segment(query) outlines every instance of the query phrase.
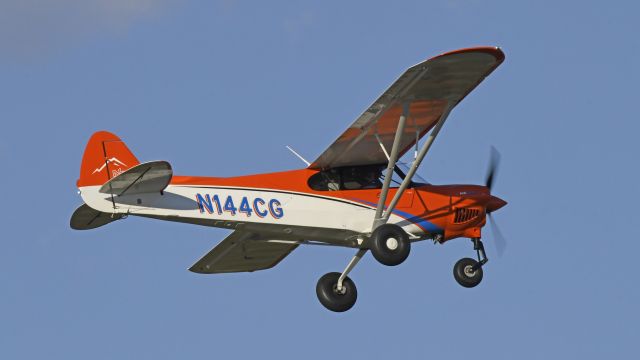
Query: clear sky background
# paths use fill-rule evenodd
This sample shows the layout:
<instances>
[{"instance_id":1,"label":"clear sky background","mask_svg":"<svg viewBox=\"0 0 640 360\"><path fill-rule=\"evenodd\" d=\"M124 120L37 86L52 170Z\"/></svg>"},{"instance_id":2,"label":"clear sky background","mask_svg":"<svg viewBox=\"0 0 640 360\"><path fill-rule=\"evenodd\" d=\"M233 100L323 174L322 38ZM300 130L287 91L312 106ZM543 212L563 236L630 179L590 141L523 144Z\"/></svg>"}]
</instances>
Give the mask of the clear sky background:
<instances>
[{"instance_id":1,"label":"clear sky background","mask_svg":"<svg viewBox=\"0 0 640 360\"><path fill-rule=\"evenodd\" d=\"M291 2L102 0L84 1L6 0L0 2L0 228L0 359L139 359L356 358L457 359L636 358L640 341L638 205L638 93L640 53L638 8L634 2L540 1L305 1ZM316 299L315 283L323 273L342 270L355 251L341 248L301 247L274 269L251 274L197 275L186 269L229 233L223 230L133 217L93 231L72 231L68 219L81 200L75 186L84 145L94 131L109 130L121 136L141 161L167 159L179 175L229 176L300 168L304 165L283 147L288 144L312 161L407 67L442 52L477 45L499 45L507 60L454 110L419 172L434 184L483 183L491 144L499 148L503 159L494 192L510 203L495 215L509 243L503 258L496 257L490 230L484 233L490 259L482 285L470 290L458 286L451 273L455 260L474 255L470 242L462 238L443 245L416 243L407 262L395 268L385 267L368 255L351 274L358 287L359 300L350 312L338 314L325 310Z\"/></svg>"}]
</instances>

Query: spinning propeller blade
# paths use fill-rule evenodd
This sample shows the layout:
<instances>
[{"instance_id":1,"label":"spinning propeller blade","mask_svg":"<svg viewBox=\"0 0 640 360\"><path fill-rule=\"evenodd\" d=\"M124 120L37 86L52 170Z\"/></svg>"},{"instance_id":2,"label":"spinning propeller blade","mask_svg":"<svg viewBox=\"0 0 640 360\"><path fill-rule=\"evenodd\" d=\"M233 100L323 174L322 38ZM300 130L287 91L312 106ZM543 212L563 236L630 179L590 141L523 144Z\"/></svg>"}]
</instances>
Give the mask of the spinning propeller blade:
<instances>
[{"instance_id":1,"label":"spinning propeller blade","mask_svg":"<svg viewBox=\"0 0 640 360\"><path fill-rule=\"evenodd\" d=\"M486 187L491 191L495 177L499 168L500 156L499 152L494 148L496 147L491 146L490 156L490 160L486 178L485 183Z\"/></svg>"},{"instance_id":2,"label":"spinning propeller blade","mask_svg":"<svg viewBox=\"0 0 640 360\"><path fill-rule=\"evenodd\" d=\"M495 147L491 146L490 155L490 160L485 181L485 185L489 190L491 192L499 167L500 159L500 154ZM506 248L507 243L498 226L491 215L491 211L487 212L494 239L495 246L499 257L502 256Z\"/></svg>"},{"instance_id":3,"label":"spinning propeller blade","mask_svg":"<svg viewBox=\"0 0 640 360\"><path fill-rule=\"evenodd\" d=\"M507 243L498 226L495 222L490 212L488 216L493 235L495 245L498 256L502 257L506 248Z\"/></svg>"}]
</instances>

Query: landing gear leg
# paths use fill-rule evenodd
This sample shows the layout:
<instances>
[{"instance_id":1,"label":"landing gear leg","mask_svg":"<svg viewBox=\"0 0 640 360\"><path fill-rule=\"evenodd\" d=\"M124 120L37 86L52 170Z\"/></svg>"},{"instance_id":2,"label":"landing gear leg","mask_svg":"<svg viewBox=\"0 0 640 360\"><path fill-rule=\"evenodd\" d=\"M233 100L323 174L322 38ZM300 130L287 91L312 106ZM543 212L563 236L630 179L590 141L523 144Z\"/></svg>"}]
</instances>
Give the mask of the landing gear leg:
<instances>
[{"instance_id":1,"label":"landing gear leg","mask_svg":"<svg viewBox=\"0 0 640 360\"><path fill-rule=\"evenodd\" d=\"M342 273L333 272L326 274L319 279L316 288L316 292L320 303L329 310L336 312L343 312L349 310L355 303L357 299L357 290L354 282L347 276L368 250L364 249L360 249L355 255Z\"/></svg>"},{"instance_id":2,"label":"landing gear leg","mask_svg":"<svg viewBox=\"0 0 640 360\"><path fill-rule=\"evenodd\" d=\"M461 286L469 288L477 286L481 281L483 277L483 272L482 267L488 260L484 248L484 246L480 238L471 238L474 245L474 249L477 253L477 261L470 258L464 258L458 261L454 266L453 273L456 280Z\"/></svg>"},{"instance_id":3,"label":"landing gear leg","mask_svg":"<svg viewBox=\"0 0 640 360\"><path fill-rule=\"evenodd\" d=\"M473 238L471 239L474 245L474 251L475 249L477 253L478 263L474 266L473 271L480 269L484 264L488 262L488 259L485 252L483 243L482 242L480 238Z\"/></svg>"}]
</instances>

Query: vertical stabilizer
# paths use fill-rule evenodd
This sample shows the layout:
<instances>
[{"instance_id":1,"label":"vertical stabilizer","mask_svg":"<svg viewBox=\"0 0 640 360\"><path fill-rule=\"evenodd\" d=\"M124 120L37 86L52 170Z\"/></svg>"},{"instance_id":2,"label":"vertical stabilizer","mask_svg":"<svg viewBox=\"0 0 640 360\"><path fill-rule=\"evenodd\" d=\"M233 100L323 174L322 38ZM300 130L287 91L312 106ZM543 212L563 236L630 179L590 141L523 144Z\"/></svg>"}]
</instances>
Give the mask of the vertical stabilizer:
<instances>
[{"instance_id":1,"label":"vertical stabilizer","mask_svg":"<svg viewBox=\"0 0 640 360\"><path fill-rule=\"evenodd\" d=\"M99 131L92 135L85 149L81 165L80 176L77 182L77 187L101 185L123 172L139 164L138 160L119 137L107 131Z\"/></svg>"}]
</instances>

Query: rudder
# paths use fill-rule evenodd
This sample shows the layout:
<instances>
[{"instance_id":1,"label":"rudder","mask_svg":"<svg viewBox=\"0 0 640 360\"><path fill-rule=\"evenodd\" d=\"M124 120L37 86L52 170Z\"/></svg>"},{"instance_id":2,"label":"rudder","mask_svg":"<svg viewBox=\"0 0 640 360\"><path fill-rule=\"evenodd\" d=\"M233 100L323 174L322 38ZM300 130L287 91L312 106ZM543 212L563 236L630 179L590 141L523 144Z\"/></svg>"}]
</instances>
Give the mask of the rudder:
<instances>
[{"instance_id":1,"label":"rudder","mask_svg":"<svg viewBox=\"0 0 640 360\"><path fill-rule=\"evenodd\" d=\"M77 187L101 185L123 172L139 164L138 160L119 137L107 131L100 131L93 134L89 140L85 149L81 165L80 176L77 182Z\"/></svg>"}]
</instances>

